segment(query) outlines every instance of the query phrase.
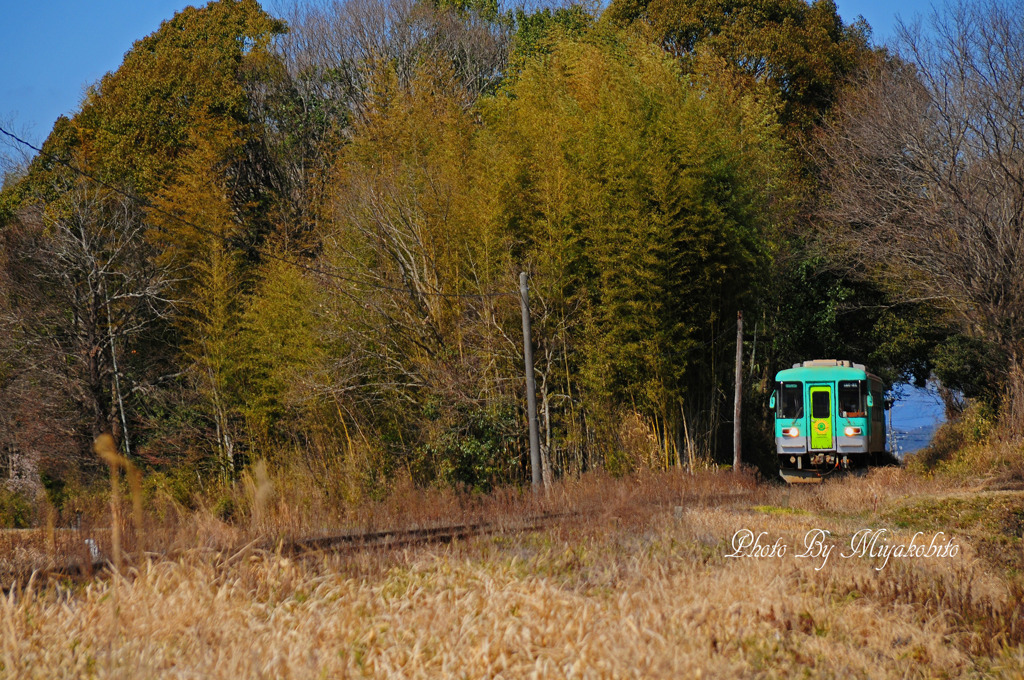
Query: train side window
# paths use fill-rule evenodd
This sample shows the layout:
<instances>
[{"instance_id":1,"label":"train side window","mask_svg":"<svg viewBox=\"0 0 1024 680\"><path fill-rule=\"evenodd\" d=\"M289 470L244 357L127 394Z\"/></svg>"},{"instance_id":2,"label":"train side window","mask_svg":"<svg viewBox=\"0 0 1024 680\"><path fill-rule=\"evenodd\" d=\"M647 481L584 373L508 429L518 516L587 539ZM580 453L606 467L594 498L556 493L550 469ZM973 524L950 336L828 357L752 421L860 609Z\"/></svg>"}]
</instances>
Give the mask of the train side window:
<instances>
[{"instance_id":1,"label":"train side window","mask_svg":"<svg viewBox=\"0 0 1024 680\"><path fill-rule=\"evenodd\" d=\"M866 414L866 409L864 393L862 386L861 381L840 381L838 384L838 391L839 411L843 417L854 418L863 418Z\"/></svg>"},{"instance_id":2,"label":"train side window","mask_svg":"<svg viewBox=\"0 0 1024 680\"><path fill-rule=\"evenodd\" d=\"M800 382L781 382L777 388L778 395L777 402L777 417L783 419L794 419L803 417L803 384Z\"/></svg>"},{"instance_id":3,"label":"train side window","mask_svg":"<svg viewBox=\"0 0 1024 680\"><path fill-rule=\"evenodd\" d=\"M874 405L872 409L872 420L878 423L884 423L884 406L883 395L881 391L872 390L872 398Z\"/></svg>"}]
</instances>

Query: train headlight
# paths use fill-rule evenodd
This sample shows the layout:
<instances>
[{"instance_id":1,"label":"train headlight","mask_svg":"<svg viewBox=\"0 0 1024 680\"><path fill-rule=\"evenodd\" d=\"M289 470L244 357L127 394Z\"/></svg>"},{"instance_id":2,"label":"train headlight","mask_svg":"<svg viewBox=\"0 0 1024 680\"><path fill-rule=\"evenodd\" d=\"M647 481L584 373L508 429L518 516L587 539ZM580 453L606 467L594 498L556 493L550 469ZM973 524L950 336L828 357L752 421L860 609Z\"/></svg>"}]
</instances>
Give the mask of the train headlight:
<instances>
[{"instance_id":1,"label":"train headlight","mask_svg":"<svg viewBox=\"0 0 1024 680\"><path fill-rule=\"evenodd\" d=\"M857 436L862 434L862 427L851 427L853 426L845 428L844 432L846 436Z\"/></svg>"},{"instance_id":2,"label":"train headlight","mask_svg":"<svg viewBox=\"0 0 1024 680\"><path fill-rule=\"evenodd\" d=\"M787 428L783 428L782 431L783 436L786 436L794 438L798 437L800 434L799 428L795 427L789 427Z\"/></svg>"}]
</instances>

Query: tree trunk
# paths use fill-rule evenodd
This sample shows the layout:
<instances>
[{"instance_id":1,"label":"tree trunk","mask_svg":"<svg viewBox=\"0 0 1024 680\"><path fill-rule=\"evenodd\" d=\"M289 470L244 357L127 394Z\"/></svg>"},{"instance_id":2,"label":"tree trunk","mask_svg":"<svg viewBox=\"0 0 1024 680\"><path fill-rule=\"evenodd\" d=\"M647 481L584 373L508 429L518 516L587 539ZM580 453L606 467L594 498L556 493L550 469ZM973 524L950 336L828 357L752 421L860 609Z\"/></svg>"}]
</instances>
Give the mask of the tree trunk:
<instances>
[{"instance_id":1,"label":"tree trunk","mask_svg":"<svg viewBox=\"0 0 1024 680\"><path fill-rule=\"evenodd\" d=\"M545 440L541 448L542 477L545 489L550 489L553 481L550 456L552 441L549 396L547 386L547 381L546 376L541 385L542 399L542 408L544 416Z\"/></svg>"}]
</instances>

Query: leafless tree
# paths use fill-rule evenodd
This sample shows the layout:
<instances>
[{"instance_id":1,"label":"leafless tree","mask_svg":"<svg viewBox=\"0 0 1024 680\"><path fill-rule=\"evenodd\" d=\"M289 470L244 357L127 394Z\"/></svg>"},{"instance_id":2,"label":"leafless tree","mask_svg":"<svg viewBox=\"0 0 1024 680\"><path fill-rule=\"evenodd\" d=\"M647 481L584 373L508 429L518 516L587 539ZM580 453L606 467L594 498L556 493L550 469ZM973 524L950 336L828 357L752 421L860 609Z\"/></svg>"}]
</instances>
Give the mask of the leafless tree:
<instances>
[{"instance_id":1,"label":"leafless tree","mask_svg":"<svg viewBox=\"0 0 1024 680\"><path fill-rule=\"evenodd\" d=\"M443 195L439 202L425 201L414 186L401 183L409 173L396 173L397 178L353 173L343 185L335 207L339 234L327 238L325 247L334 270L347 272L355 285L341 284L361 312L341 321L353 335L352 345L371 353L360 362L392 376L390 384L376 387L401 391L432 384L435 388L445 383L461 403L482 400L479 376L494 375L488 364L496 360L495 351L505 360L517 356L514 342L503 337L496 317L496 308L512 307L506 301L487 296L489 282L459 280L436 260L437 230L447 231L451 186L435 176L428 185ZM453 356L456 364L478 363L476 371L446 365ZM472 250L467 244L460 254L472 263ZM435 374L438 370L449 375L443 378ZM415 355L425 360L410 360Z\"/></svg>"},{"instance_id":2,"label":"leafless tree","mask_svg":"<svg viewBox=\"0 0 1024 680\"><path fill-rule=\"evenodd\" d=\"M446 61L454 78L471 99L494 86L499 80L505 67L511 35L509 27L473 12L456 12L413 0L322 0L296 3L286 13L291 30L280 42L279 49L294 76L318 96L344 101L358 116L370 92L370 85L374 72L383 67L393 68L401 83L405 84L414 79L418 66L425 62Z\"/></svg>"},{"instance_id":3,"label":"leafless tree","mask_svg":"<svg viewBox=\"0 0 1024 680\"><path fill-rule=\"evenodd\" d=\"M128 415L124 404L131 389L129 364L142 365L146 360L129 361L133 341L174 307L165 294L172 280L168 270L155 266L144 237L147 227L138 208L129 198L74 180L54 191L55 199L25 208L4 235L4 271L0 309L0 332L4 337L0 359L9 370L8 383L2 386L4 401L24 404L34 398L42 400L39 413L24 420L45 422L44 430L64 428L70 440L78 439L83 446L103 432L112 432L129 449ZM22 450L27 442L10 444ZM28 389L33 385L46 390Z\"/></svg>"},{"instance_id":4,"label":"leafless tree","mask_svg":"<svg viewBox=\"0 0 1024 680\"><path fill-rule=\"evenodd\" d=\"M927 24L900 25L896 57L879 64L842 106L840 114L827 131L823 146L823 174L832 191L828 214L838 226L835 243L867 272L888 281L896 293L911 299L932 300L948 309L967 333L981 337L1001 348L1010 360L1007 376L1020 375L1019 365L1024 356L1024 4L1019 0L959 1L931 14Z\"/></svg>"}]
</instances>

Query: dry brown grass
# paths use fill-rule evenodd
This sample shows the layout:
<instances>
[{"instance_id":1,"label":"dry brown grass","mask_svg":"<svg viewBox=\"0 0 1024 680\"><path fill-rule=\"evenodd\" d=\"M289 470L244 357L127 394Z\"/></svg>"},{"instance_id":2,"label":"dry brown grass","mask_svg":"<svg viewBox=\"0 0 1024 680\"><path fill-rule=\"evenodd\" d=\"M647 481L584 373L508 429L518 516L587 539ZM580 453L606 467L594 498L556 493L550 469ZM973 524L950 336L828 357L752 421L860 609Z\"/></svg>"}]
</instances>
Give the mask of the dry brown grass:
<instances>
[{"instance_id":1,"label":"dry brown grass","mask_svg":"<svg viewBox=\"0 0 1024 680\"><path fill-rule=\"evenodd\" d=\"M592 474L583 479L556 483L548 493L534 494L523 488L504 488L487 495L461 493L448 488L418 488L406 479L398 479L383 500L363 499L356 504L334 502L307 476L294 470L269 471L262 463L255 464L233 486L197 499L197 508L187 509L158 487L144 499L131 499L140 512L119 509L119 537L127 564L138 566L148 557L173 555L198 550L214 553L228 552L251 543L268 550L297 540L350 533L373 532L484 522L500 525L522 524L522 518L554 513L579 513L588 517L615 514L620 520L638 512L647 513L652 505L662 507L688 499L698 502L756 490L753 476L732 477L706 472L696 476L643 473L621 481L602 474ZM90 562L86 542L93 544L106 561L115 555L110 495L95 495L75 504L77 528L57 527L52 519L45 528L17 531L0 531L0 585L11 581L3 576ZM123 506L134 495L125 488ZM221 508L232 508L227 517Z\"/></svg>"},{"instance_id":2,"label":"dry brown grass","mask_svg":"<svg viewBox=\"0 0 1024 680\"><path fill-rule=\"evenodd\" d=\"M964 483L982 484L993 489L1024 489L1024 441L1019 426L1020 418L1015 414L1005 414L999 419L979 403L972 403L958 419L944 423L938 429L928 447L908 456L906 462L909 470L920 476L941 478Z\"/></svg>"},{"instance_id":3,"label":"dry brown grass","mask_svg":"<svg viewBox=\"0 0 1024 680\"><path fill-rule=\"evenodd\" d=\"M253 527L205 528L209 515L192 520L209 543L170 559L144 561L124 575L68 589L34 586L13 590L0 604L0 677L470 677L1019 677L1024 663L1020 577L1024 562L991 561L978 540L993 524L976 537L962 512L935 515L963 546L958 559L894 561L878 572L876 560L831 558L825 567L792 556L808 528L830 529L839 551L859 527L888 526L906 539L915 527L899 528L906 518L928 525L919 508L970 495L893 470L879 470L862 479L848 479L816 487L781 487L727 474L642 476L619 480L594 478L561 486L544 500L507 492L484 500L404 490L421 523L468 515L497 516L559 507L580 513L545 531L478 538L456 544L298 559L254 547L234 549L257 531ZM732 533L744 527L782 537L792 549L785 558L726 558ZM378 525L413 517L394 500L372 516ZM268 501L264 529L275 535L286 526ZM1000 496L998 507L1013 507L1024 498ZM1020 538L1007 539L1021 552Z\"/></svg>"}]
</instances>

